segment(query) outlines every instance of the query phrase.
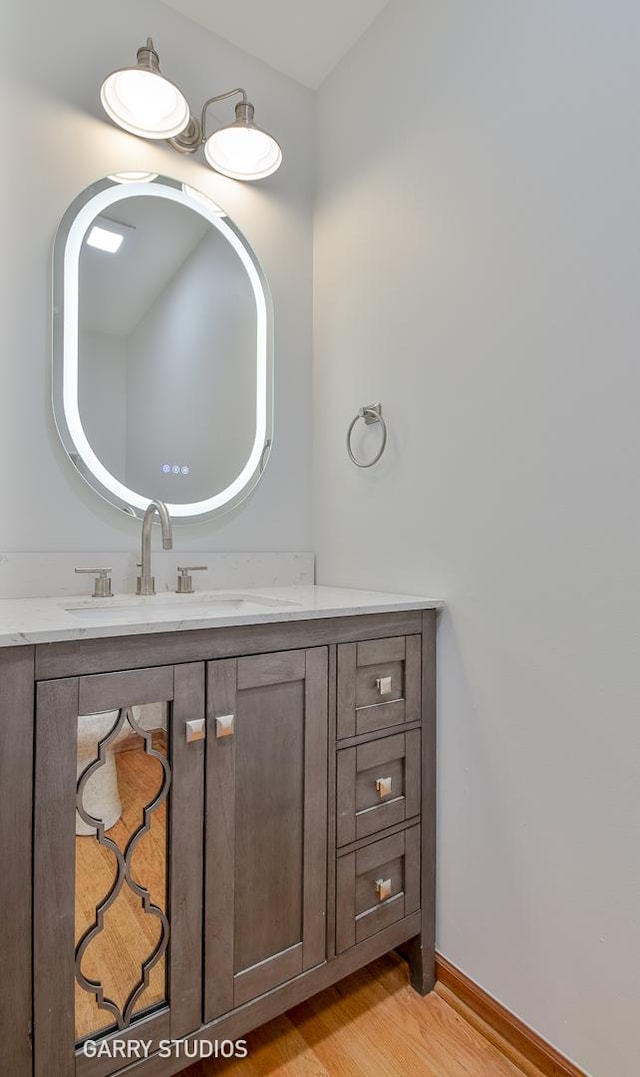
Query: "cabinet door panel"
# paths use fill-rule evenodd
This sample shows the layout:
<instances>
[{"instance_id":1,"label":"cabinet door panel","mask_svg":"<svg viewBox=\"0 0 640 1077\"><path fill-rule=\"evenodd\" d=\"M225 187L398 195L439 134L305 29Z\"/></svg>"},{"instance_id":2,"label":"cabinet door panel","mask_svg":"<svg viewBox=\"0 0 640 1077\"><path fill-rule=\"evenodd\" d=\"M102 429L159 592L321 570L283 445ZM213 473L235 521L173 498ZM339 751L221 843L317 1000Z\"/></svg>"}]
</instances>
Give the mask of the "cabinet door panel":
<instances>
[{"instance_id":1,"label":"cabinet door panel","mask_svg":"<svg viewBox=\"0 0 640 1077\"><path fill-rule=\"evenodd\" d=\"M326 948L327 734L327 649L314 649L210 663L208 677L207 794L205 926L205 1014L208 1021L324 960ZM222 737L216 718L234 714L234 734Z\"/></svg>"},{"instance_id":2,"label":"cabinet door panel","mask_svg":"<svg viewBox=\"0 0 640 1077\"><path fill-rule=\"evenodd\" d=\"M201 939L202 817L204 765L203 744L186 742L186 721L204 717L204 665L195 664L41 683L38 687L36 724L34 915L35 977L35 1077L83 1075L105 1077L123 1064L117 1059L85 1057L80 1046L86 1040L181 1037L201 1024Z\"/></svg>"},{"instance_id":3,"label":"cabinet door panel","mask_svg":"<svg viewBox=\"0 0 640 1077\"><path fill-rule=\"evenodd\" d=\"M245 691L239 693L236 733L236 832L235 865L234 972L239 973L299 943L302 934L304 780L304 679Z\"/></svg>"}]
</instances>

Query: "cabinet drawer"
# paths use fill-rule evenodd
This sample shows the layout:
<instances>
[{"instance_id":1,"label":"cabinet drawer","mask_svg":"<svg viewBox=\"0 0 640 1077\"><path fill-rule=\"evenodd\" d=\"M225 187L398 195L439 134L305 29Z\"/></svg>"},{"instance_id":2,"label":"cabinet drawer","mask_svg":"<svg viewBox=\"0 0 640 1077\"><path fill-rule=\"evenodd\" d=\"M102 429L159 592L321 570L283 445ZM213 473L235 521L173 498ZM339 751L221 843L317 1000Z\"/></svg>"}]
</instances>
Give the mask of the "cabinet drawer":
<instances>
[{"instance_id":1,"label":"cabinet drawer","mask_svg":"<svg viewBox=\"0 0 640 1077\"><path fill-rule=\"evenodd\" d=\"M420 719L421 638L418 634L339 645L338 651L338 738L346 738Z\"/></svg>"},{"instance_id":2,"label":"cabinet drawer","mask_svg":"<svg viewBox=\"0 0 640 1077\"><path fill-rule=\"evenodd\" d=\"M420 731L413 730L337 751L337 843L339 847L380 832L386 828L418 815L420 811Z\"/></svg>"},{"instance_id":3,"label":"cabinet drawer","mask_svg":"<svg viewBox=\"0 0 640 1077\"><path fill-rule=\"evenodd\" d=\"M416 825L406 830L375 842L338 858L337 869L336 950L340 953L419 909L420 905L420 826Z\"/></svg>"}]
</instances>

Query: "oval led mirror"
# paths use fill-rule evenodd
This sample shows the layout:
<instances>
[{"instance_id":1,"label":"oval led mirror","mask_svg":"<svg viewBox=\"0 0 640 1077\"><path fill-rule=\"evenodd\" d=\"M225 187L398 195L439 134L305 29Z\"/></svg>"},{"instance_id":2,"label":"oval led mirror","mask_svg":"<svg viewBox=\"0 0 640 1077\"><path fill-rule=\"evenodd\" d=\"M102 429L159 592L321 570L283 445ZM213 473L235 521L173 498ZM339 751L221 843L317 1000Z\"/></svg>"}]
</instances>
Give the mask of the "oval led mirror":
<instances>
[{"instance_id":1,"label":"oval led mirror","mask_svg":"<svg viewBox=\"0 0 640 1077\"><path fill-rule=\"evenodd\" d=\"M152 499L164 500L174 520L186 522L222 514L246 497L263 473L272 439L273 322L269 289L256 257L238 229L211 199L185 184L161 176L126 174L101 180L83 192L67 210L57 234L54 251L54 295L53 404L57 427L70 459L89 484L113 505L140 518Z\"/></svg>"}]
</instances>

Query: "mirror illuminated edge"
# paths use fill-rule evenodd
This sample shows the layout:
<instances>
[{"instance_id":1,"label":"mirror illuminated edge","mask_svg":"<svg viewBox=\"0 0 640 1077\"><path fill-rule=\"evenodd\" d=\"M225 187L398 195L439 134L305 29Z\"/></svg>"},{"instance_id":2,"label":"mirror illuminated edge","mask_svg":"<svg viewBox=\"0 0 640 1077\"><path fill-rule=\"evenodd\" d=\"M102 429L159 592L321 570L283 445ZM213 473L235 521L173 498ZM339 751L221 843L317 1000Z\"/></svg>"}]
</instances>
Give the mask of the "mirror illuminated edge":
<instances>
[{"instance_id":1,"label":"mirror illuminated edge","mask_svg":"<svg viewBox=\"0 0 640 1077\"><path fill-rule=\"evenodd\" d=\"M107 470L94 452L86 436L80 415L78 388L78 271L82 243L95 218L121 199L143 193L163 197L186 206L207 219L232 245L247 271L256 300L257 325L256 358L256 416L255 437L250 455L243 469L227 487L204 500L189 504L167 504L174 523L188 524L216 518L234 509L252 492L265 470L273 441L273 305L267 280L255 254L238 228L212 199L183 182L160 175L121 173L99 180L80 193L65 212L55 237L53 257L52 356L52 398L55 423L68 457L87 484L107 502L132 517L141 519L153 495L129 489Z\"/></svg>"}]
</instances>

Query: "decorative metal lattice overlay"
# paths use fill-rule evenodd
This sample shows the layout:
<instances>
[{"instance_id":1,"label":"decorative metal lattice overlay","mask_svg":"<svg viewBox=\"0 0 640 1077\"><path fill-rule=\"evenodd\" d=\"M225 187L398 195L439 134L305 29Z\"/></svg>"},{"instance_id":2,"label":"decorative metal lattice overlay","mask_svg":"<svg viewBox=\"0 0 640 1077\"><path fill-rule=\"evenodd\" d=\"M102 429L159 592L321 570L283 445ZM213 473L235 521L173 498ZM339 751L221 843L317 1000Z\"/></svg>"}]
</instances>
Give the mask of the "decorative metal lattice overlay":
<instances>
[{"instance_id":1,"label":"decorative metal lattice overlay","mask_svg":"<svg viewBox=\"0 0 640 1077\"><path fill-rule=\"evenodd\" d=\"M77 783L76 811L85 825L95 831L95 840L115 857L116 871L113 883L106 895L96 906L94 922L84 931L77 943L75 954L76 979L81 988L93 996L97 1007L111 1014L113 1022L119 1031L128 1028L136 1015L135 1008L148 986L151 971L163 957L169 942L169 921L163 909L153 902L150 891L135 880L132 870L133 857L141 841L151 830L152 813L167 800L171 779L170 765L164 755L153 746L152 732L144 729L134 716L132 706L119 709L116 721L105 737L99 741L97 755L82 772ZM142 821L125 840L123 849L106 833L104 821L89 814L83 802L84 793L93 776L107 763L107 752L128 724L131 729L144 742L144 755L159 762L162 768L162 780L158 792L143 808ZM105 930L105 916L127 887L140 899L143 913L157 920L161 929L156 945L142 963L139 977L119 1002L109 996L102 981L85 976L82 969L83 961L90 946Z\"/></svg>"}]
</instances>

